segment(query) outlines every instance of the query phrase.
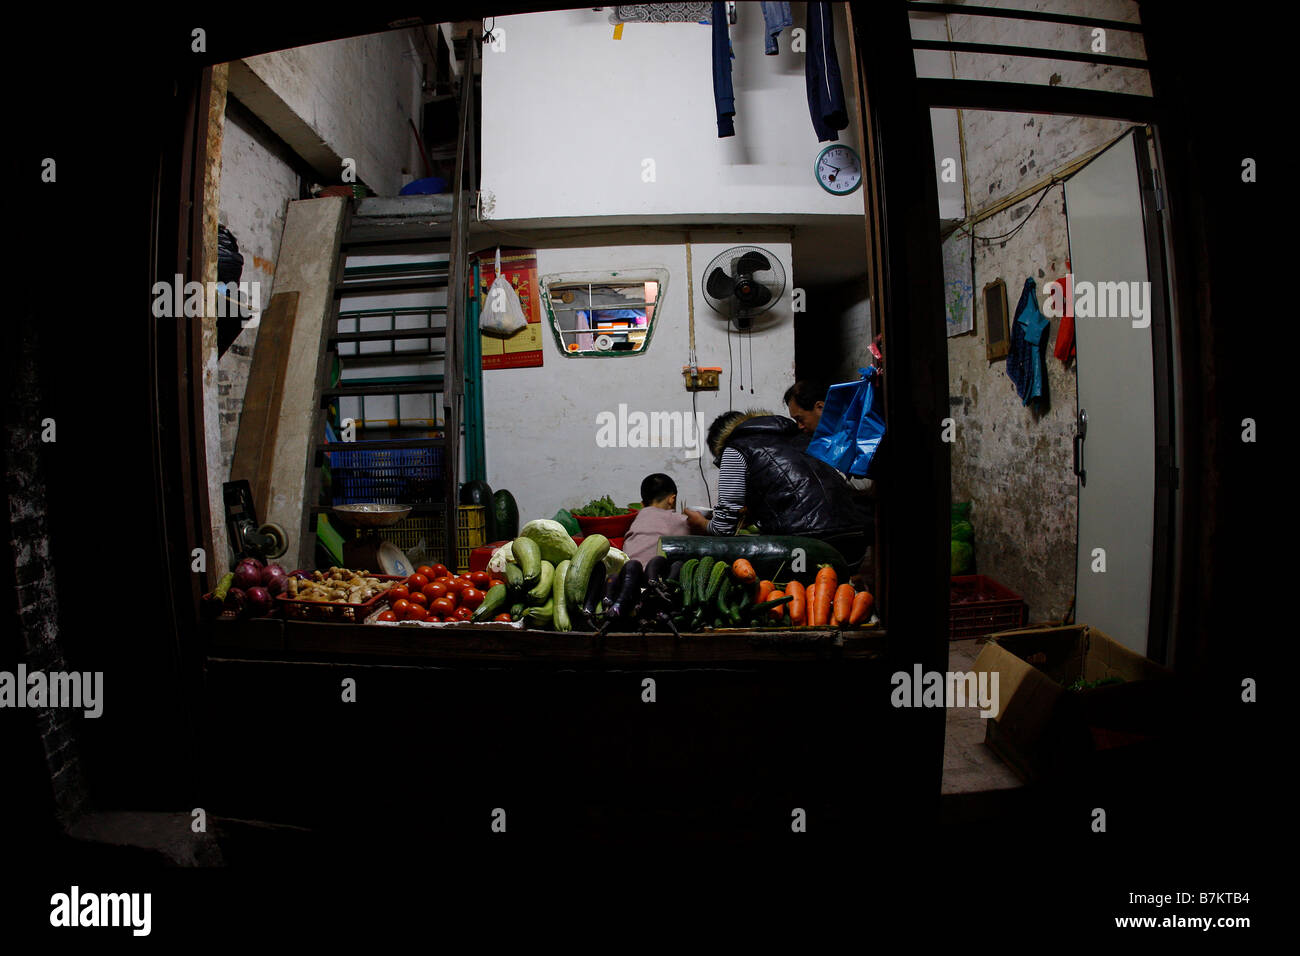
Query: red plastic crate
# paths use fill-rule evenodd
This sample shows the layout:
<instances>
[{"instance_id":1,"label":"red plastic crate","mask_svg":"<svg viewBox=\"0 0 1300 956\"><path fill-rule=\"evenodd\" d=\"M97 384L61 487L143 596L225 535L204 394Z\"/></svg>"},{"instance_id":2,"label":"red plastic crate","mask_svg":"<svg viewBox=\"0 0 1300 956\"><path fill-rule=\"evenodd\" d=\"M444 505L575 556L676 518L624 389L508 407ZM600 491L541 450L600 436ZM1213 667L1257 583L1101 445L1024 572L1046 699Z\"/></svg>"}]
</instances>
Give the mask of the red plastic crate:
<instances>
[{"instance_id":1,"label":"red plastic crate","mask_svg":"<svg viewBox=\"0 0 1300 956\"><path fill-rule=\"evenodd\" d=\"M966 575L951 577L949 617L951 640L978 638L1003 630L1021 627L1025 623L1026 606L1022 597L986 575Z\"/></svg>"}]
</instances>

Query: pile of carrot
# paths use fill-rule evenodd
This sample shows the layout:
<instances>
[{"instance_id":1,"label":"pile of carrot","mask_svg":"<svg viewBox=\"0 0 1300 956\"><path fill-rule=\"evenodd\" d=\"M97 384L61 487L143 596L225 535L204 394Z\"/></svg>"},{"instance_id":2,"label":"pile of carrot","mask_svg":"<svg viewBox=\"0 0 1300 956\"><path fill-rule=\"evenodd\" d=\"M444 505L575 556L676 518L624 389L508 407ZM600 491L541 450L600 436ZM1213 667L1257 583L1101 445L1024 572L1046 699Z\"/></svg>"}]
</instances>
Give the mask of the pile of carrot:
<instances>
[{"instance_id":1,"label":"pile of carrot","mask_svg":"<svg viewBox=\"0 0 1300 956\"><path fill-rule=\"evenodd\" d=\"M799 581L791 581L781 590L770 580L759 581L756 604L789 596L793 598L787 605L770 610L774 621L781 621L787 612L792 626L837 627L854 627L863 624L869 619L874 601L873 595L867 590L857 591L851 583L839 583L835 570L829 566L821 566L812 585L806 588Z\"/></svg>"}]
</instances>

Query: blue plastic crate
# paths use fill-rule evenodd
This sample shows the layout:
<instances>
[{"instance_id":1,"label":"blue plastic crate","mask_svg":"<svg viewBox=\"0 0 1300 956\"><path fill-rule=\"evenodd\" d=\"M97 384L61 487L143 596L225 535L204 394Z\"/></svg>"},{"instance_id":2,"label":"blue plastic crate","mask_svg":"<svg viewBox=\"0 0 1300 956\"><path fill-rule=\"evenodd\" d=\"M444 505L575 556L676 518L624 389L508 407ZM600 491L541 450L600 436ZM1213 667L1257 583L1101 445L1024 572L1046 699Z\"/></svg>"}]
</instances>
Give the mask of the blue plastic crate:
<instances>
[{"instance_id":1,"label":"blue plastic crate","mask_svg":"<svg viewBox=\"0 0 1300 956\"><path fill-rule=\"evenodd\" d=\"M392 504L420 504L442 502L446 491L443 449L438 447L329 451L333 504L375 503Z\"/></svg>"}]
</instances>

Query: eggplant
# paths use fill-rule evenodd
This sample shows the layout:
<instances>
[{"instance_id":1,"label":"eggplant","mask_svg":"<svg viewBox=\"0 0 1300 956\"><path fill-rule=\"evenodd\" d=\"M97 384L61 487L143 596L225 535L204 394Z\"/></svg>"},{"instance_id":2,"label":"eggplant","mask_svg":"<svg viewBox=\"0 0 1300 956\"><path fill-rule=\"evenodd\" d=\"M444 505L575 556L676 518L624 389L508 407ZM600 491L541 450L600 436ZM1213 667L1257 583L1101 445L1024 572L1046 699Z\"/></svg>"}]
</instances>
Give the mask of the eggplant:
<instances>
[{"instance_id":1,"label":"eggplant","mask_svg":"<svg viewBox=\"0 0 1300 956\"><path fill-rule=\"evenodd\" d=\"M669 570L669 561L664 555L657 555L648 562L645 566L645 579L646 586L654 586Z\"/></svg>"},{"instance_id":2,"label":"eggplant","mask_svg":"<svg viewBox=\"0 0 1300 956\"><path fill-rule=\"evenodd\" d=\"M626 568L626 563L623 569L616 573L609 576L605 582L605 590L602 604L604 610L607 614L621 592L621 587L623 578L623 574Z\"/></svg>"},{"instance_id":3,"label":"eggplant","mask_svg":"<svg viewBox=\"0 0 1300 956\"><path fill-rule=\"evenodd\" d=\"M679 559L672 562L668 574L668 580L675 582L680 581L681 573L685 563L684 560Z\"/></svg>"},{"instance_id":4,"label":"eggplant","mask_svg":"<svg viewBox=\"0 0 1300 956\"><path fill-rule=\"evenodd\" d=\"M593 573L589 578L587 591L582 608L581 613L588 626L593 630L597 628L597 609L604 593L606 582L602 575Z\"/></svg>"},{"instance_id":5,"label":"eggplant","mask_svg":"<svg viewBox=\"0 0 1300 956\"><path fill-rule=\"evenodd\" d=\"M609 609L609 617L614 618L620 617L625 612L635 607L641 595L641 585L644 578L644 569L640 560L632 559L626 562L622 571L622 581L618 597Z\"/></svg>"}]
</instances>

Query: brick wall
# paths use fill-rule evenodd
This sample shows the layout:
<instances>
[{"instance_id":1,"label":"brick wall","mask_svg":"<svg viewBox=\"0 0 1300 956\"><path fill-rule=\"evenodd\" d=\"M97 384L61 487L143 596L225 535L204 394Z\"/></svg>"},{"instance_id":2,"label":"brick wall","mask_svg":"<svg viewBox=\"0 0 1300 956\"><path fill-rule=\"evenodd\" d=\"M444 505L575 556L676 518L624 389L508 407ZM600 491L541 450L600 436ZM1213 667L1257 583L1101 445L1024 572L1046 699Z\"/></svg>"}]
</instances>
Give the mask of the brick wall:
<instances>
[{"instance_id":1,"label":"brick wall","mask_svg":"<svg viewBox=\"0 0 1300 956\"><path fill-rule=\"evenodd\" d=\"M11 338L5 362L7 386L4 407L5 484L10 543L4 560L12 562L13 576L0 579L13 583L10 604L17 616L16 657L29 671L68 671L59 629L53 563L47 517L41 420L47 415L49 391L39 374L35 327L31 319L18 319L9 326ZM77 730L81 712L63 707L24 711L39 738L49 776L50 797L59 820L69 822L86 807L88 792L82 769Z\"/></svg>"}]
</instances>

